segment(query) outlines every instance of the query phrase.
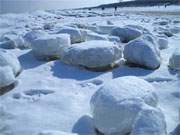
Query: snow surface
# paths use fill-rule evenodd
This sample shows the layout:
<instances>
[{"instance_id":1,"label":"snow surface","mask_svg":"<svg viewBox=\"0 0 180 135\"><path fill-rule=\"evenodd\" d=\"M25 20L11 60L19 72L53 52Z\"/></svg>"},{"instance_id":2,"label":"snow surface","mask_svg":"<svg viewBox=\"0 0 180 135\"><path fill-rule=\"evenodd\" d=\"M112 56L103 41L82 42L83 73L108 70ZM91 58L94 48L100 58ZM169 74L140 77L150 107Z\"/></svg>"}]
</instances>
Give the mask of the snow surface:
<instances>
[{"instance_id":1,"label":"snow surface","mask_svg":"<svg viewBox=\"0 0 180 135\"><path fill-rule=\"evenodd\" d=\"M162 56L161 66L156 70L151 70L135 67L130 67L126 65L122 65L115 69L105 72L94 72L67 65L59 61L44 62L36 60L33 56L31 49L24 50L16 49L8 50L17 56L23 68L23 72L17 77L18 83L14 89L4 95L0 96L0 104L4 107L0 107L0 135L37 135L43 131L51 130L61 131L69 133L73 132L79 135L95 135L92 118L90 112L90 107L89 103L92 95L104 84L115 78L126 76L137 76L151 83L155 88L156 93L159 99L158 107L163 111L167 125L167 133L174 131L179 122L179 110L180 106L179 101L180 74L178 71L174 71L168 68L169 60L175 50L180 47L179 45L180 39L180 33L174 33L172 37L167 37L169 42L169 48L161 50L161 58ZM75 23L87 25L89 29L95 30L98 27L94 24L101 25L107 25L107 21L110 20L115 26L122 27L126 25L136 25L144 27L154 34L159 35L158 31L160 27L168 29L174 28L176 30L180 25L179 6L163 8L165 7L139 8L127 8L119 9L115 14L114 9L108 9L104 11L98 10L100 9L90 11L84 10L54 10L20 14L10 14L0 15L0 36L10 31L23 36L28 32L35 30L41 30L50 34L55 33L64 25ZM44 24L48 23L51 23L55 26L49 30L44 30ZM168 20L171 22L164 26L153 23Z\"/></svg>"}]
</instances>

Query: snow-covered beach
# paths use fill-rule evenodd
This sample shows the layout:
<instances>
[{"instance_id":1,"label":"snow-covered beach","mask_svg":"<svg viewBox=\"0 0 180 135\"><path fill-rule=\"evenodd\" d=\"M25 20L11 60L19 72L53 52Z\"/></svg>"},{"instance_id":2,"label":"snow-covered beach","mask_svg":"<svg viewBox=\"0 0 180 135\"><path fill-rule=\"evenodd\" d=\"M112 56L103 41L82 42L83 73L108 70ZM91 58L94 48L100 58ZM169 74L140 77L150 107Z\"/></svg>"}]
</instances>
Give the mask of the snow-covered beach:
<instances>
[{"instance_id":1,"label":"snow-covered beach","mask_svg":"<svg viewBox=\"0 0 180 135\"><path fill-rule=\"evenodd\" d=\"M144 98L142 93L145 92L147 87L152 86L158 98L157 108L161 110L164 115L167 128L167 133L171 135L179 135L172 133L180 122L179 114L180 104L180 50L180 19L180 7L174 6L165 8L163 7L157 8L128 8L118 9L115 13L114 9L109 9L102 11L101 9L91 10L59 10L37 11L29 13L0 15L0 48L4 48L17 57L20 63L21 67L16 66L18 62L0 63L0 67L10 67L14 70L12 73L7 69L0 70L0 75L7 76L2 73L5 71L12 77L8 81L8 85L14 81L14 88L8 92L4 91L0 97L0 135L67 135L59 132L73 133L80 135L96 135L94 120L90 102L93 102L94 109L97 104L112 98L112 110L116 97L124 101L126 96L130 98L136 98L132 96L139 96ZM127 91L133 91L124 97L117 97L108 91L112 86L112 90L116 91L116 79L125 77L124 85L127 84ZM92 97L100 87L104 88L100 94L105 95L104 100L96 98L92 101ZM7 62L11 58L16 58L7 54L0 54ZM132 79L135 84L131 84L131 78L129 78L129 83L127 76L136 76L141 80ZM138 135L135 128L131 135ZM136 81L143 86L135 86ZM137 90L137 95L133 90L133 85ZM142 45L136 49L136 43ZM122 89L126 86L117 85ZM98 126L100 130L104 131L102 127ZM6 82L0 81L3 86ZM48 132L54 132L54 134L48 134ZM158 135L166 135L163 132ZM139 89L145 90L141 93ZM144 79L148 84L144 83ZM120 79L120 85L122 80Z\"/></svg>"}]
</instances>

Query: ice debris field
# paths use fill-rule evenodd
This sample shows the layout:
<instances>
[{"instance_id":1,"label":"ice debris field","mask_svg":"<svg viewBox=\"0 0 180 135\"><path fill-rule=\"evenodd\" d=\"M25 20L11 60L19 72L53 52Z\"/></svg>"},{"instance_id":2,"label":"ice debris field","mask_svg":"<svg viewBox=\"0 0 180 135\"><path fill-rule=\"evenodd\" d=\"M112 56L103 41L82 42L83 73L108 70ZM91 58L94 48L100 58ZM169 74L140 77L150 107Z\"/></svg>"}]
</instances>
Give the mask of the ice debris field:
<instances>
[{"instance_id":1,"label":"ice debris field","mask_svg":"<svg viewBox=\"0 0 180 135\"><path fill-rule=\"evenodd\" d=\"M179 113L180 103L180 10L176 7L162 8L134 8L125 10L124 8L115 12L114 9L100 10L102 9L90 10L59 10L37 11L30 13L0 15L0 123L0 135L179 135L180 131Z\"/></svg>"}]
</instances>

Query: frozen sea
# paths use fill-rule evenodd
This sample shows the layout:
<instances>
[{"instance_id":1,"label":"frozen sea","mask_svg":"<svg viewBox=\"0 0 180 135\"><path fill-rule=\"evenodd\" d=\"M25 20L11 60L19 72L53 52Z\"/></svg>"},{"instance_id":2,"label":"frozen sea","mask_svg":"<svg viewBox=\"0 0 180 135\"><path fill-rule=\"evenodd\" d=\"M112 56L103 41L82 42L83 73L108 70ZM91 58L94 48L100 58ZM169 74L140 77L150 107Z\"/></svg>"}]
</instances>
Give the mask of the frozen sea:
<instances>
[{"instance_id":1,"label":"frozen sea","mask_svg":"<svg viewBox=\"0 0 180 135\"><path fill-rule=\"evenodd\" d=\"M49 130L56 130L79 135L97 135L94 130L92 120L92 116L89 103L92 95L102 86L112 80L120 77L129 76L135 76L144 79L153 85L156 91L159 101L158 106L162 111L165 116L165 120L167 124L167 132L171 133L176 127L180 123L179 119L180 97L180 72L170 70L168 67L169 63L169 59L175 50L180 48L180 10L179 6L173 6L165 9L164 7L154 8L128 8L118 9L118 13L114 13L114 9L104 10L106 11L96 10L89 11L85 10L63 10L37 11L30 13L0 15L0 37L5 34L12 33L22 37L28 32L32 30L43 30L50 34L54 33L58 30L65 26L71 26L75 25L82 26L84 30L89 30L94 27L107 26L109 22L118 27L123 27L127 25L135 25L144 27L155 35L162 30L172 30L176 33L171 37L167 37L169 43L169 47L160 51L161 55L161 66L156 70L149 70L139 67L131 67L127 65L122 65L112 70L104 72L95 72L62 63L60 60L45 62L37 60L33 55L31 49L11 49L9 51L17 56L23 69L22 73L17 78L17 84L15 88L4 95L0 96L0 103L4 107L0 107L0 135L41 135L39 132ZM43 29L45 24L52 24L52 28L48 30ZM119 45L124 46L124 44L119 43ZM109 35L101 35L105 37ZM42 94L51 91L47 94Z\"/></svg>"}]
</instances>

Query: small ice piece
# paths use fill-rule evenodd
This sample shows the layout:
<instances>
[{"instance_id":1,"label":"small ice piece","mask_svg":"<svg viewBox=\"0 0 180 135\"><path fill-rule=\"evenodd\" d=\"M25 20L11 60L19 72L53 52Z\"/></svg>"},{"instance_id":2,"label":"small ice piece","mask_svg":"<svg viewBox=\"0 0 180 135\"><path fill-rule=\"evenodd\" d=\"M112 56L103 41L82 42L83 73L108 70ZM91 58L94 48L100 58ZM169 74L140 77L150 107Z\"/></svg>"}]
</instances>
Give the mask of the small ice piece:
<instances>
[{"instance_id":1,"label":"small ice piece","mask_svg":"<svg viewBox=\"0 0 180 135\"><path fill-rule=\"evenodd\" d=\"M167 38L159 37L158 40L159 49L162 50L163 49L167 49L168 47L168 39Z\"/></svg>"},{"instance_id":2,"label":"small ice piece","mask_svg":"<svg viewBox=\"0 0 180 135\"><path fill-rule=\"evenodd\" d=\"M172 56L170 57L169 62L169 67L172 69L176 70L180 70L180 49L176 49Z\"/></svg>"}]
</instances>

